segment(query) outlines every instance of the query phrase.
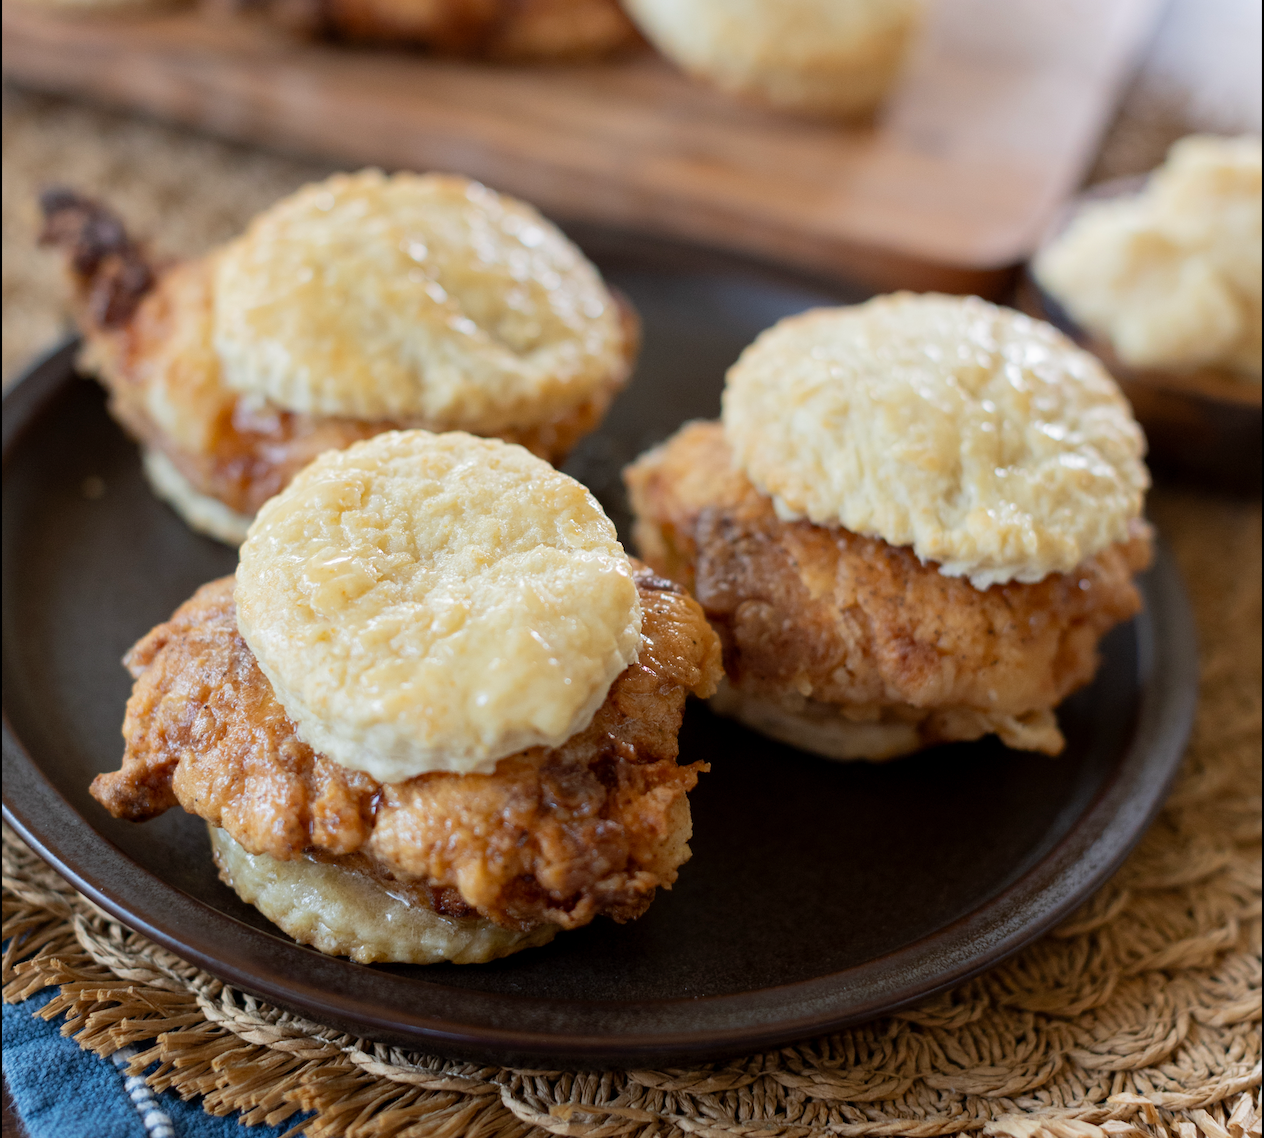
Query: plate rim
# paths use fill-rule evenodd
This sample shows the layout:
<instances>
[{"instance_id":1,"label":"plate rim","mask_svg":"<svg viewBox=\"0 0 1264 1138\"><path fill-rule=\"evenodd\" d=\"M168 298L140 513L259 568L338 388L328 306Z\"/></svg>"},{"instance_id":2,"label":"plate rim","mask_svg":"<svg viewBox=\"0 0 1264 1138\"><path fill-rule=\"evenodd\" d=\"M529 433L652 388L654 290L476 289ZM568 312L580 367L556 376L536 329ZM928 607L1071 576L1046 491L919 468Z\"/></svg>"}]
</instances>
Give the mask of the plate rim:
<instances>
[{"instance_id":1,"label":"plate rim","mask_svg":"<svg viewBox=\"0 0 1264 1138\"><path fill-rule=\"evenodd\" d=\"M565 1001L502 994L432 983L457 1004L522 1012L571 1012L586 1020L607 1007L647 1009L646 1021L678 1025L617 1034L489 1023L461 1023L379 1005L371 1009L325 984L237 965L224 949L230 941L254 948L259 956L276 956L276 945L328 964L362 968L246 924L156 877L93 828L68 802L28 752L3 710L4 819L40 857L112 917L232 986L342 1030L422 1050L504 1064L555 1062L581 1068L708 1061L783 1046L874 1018L958 985L1021 950L1079 907L1113 874L1159 813L1185 752L1197 702L1198 666L1192 614L1172 558L1159 541L1154 566L1140 581L1147 608L1134 620L1140 695L1131 734L1106 781L1057 843L1006 888L960 918L892 952L846 969L783 985L703 997L678 996L634 1001ZM3 396L3 465L6 472L25 430L39 419L46 405L79 377L74 367L77 340L59 344L15 379ZM212 933L214 955L188 939L191 919L203 941ZM928 975L927 960L946 955L953 963ZM76 824L51 827L39 818L73 819ZM846 996L858 984L871 993L859 1000ZM407 984L430 985L429 981L397 976ZM748 1022L733 1013L759 1010Z\"/></svg>"}]
</instances>

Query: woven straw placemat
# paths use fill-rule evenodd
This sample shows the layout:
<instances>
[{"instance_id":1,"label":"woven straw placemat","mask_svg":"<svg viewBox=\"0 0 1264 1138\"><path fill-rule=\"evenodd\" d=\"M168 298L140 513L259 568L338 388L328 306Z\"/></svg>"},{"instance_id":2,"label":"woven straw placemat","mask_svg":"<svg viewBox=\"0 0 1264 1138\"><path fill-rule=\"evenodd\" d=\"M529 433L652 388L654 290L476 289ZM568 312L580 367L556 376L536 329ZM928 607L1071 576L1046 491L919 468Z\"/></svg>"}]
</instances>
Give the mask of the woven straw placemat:
<instances>
[{"instance_id":1,"label":"woven straw placemat","mask_svg":"<svg viewBox=\"0 0 1264 1138\"><path fill-rule=\"evenodd\" d=\"M65 1018L63 1031L104 1057L129 1044L147 1045L130 1065L136 1073L157 1062L150 1085L203 1099L206 1110L275 1123L315 1110L304 1131L314 1138L465 1135L508 1138L545 1133L601 1138L695 1135L755 1136L992 1134L1026 1138L1116 1135L1259 1136L1260 954L1261 537L1259 504L1161 488L1151 496L1150 513L1174 550L1193 600L1202 646L1202 690L1194 737L1178 783L1158 822L1107 886L1058 930L986 975L910 1010L800 1046L695 1069L582 1073L513 1070L451 1062L358 1040L280 1012L220 983L121 926L84 900L7 832L4 839L4 998L14 1001L54 984L60 991L41 1014ZM62 324L61 287L52 259L33 250L33 194L41 184L62 179L109 197L136 226L175 252L196 252L234 232L255 211L323 169L50 99L9 94L5 109L4 238L4 373L56 338Z\"/></svg>"}]
</instances>

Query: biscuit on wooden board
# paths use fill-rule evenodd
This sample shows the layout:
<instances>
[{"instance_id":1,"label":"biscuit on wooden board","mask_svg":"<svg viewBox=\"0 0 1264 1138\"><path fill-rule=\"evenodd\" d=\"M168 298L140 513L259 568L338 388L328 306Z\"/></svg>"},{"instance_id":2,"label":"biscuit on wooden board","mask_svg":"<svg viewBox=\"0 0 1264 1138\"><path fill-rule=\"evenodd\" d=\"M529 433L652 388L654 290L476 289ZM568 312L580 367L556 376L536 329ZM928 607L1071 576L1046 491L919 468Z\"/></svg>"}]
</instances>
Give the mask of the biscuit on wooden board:
<instances>
[{"instance_id":1,"label":"biscuit on wooden board","mask_svg":"<svg viewBox=\"0 0 1264 1138\"><path fill-rule=\"evenodd\" d=\"M1066 572L1128 534L1129 522L1139 516L1149 478L1143 459L1146 441L1123 395L1098 360L1049 325L976 298L898 293L846 308L816 310L786 319L759 336L730 369L723 397L723 423L737 463L787 520L802 517L908 547L948 575L965 575L979 588L1009 581L1036 582L1053 572Z\"/></svg>"},{"instance_id":2,"label":"biscuit on wooden board","mask_svg":"<svg viewBox=\"0 0 1264 1138\"><path fill-rule=\"evenodd\" d=\"M870 112L883 100L899 73L911 39L920 24L923 0L689 0L625 0L626 8L648 39L684 70L726 92L779 109L829 117L850 118Z\"/></svg>"}]
</instances>

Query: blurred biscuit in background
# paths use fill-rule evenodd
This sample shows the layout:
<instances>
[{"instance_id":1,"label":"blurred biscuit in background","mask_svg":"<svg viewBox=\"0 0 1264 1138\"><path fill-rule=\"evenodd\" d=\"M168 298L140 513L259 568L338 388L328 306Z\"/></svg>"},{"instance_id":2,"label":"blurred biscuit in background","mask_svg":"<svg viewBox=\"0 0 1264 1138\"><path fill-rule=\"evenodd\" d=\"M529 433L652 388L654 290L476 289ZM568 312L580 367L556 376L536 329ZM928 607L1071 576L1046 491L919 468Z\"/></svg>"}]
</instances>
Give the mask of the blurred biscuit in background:
<instances>
[{"instance_id":1,"label":"blurred biscuit in background","mask_svg":"<svg viewBox=\"0 0 1264 1138\"><path fill-rule=\"evenodd\" d=\"M625 0L626 8L650 42L689 73L731 94L783 110L847 119L869 113L884 99L899 71L923 10L922 0L779 0L778 4L750 0Z\"/></svg>"}]
</instances>

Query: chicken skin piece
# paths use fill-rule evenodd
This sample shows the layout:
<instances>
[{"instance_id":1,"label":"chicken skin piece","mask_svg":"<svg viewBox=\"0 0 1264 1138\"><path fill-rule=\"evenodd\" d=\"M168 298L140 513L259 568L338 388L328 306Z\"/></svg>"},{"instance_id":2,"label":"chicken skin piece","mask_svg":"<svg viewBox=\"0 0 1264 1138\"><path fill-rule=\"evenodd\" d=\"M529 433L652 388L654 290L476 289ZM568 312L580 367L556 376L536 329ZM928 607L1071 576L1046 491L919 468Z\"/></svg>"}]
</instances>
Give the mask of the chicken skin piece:
<instances>
[{"instance_id":1,"label":"chicken skin piece","mask_svg":"<svg viewBox=\"0 0 1264 1138\"><path fill-rule=\"evenodd\" d=\"M1098 641L1108 629L1138 613L1142 602L1131 577L1150 563L1150 527L1136 521L1130 539L1107 548L1069 574L1052 574L1033 584L1009 583L980 590L921 561L909 550L839 528L783 520L734 463L720 423L691 423L624 471L636 520L635 540L646 563L692 590L723 641L728 686L722 697L735 709L744 700L776 717L884 727L889 753L833 756L883 758L942 741L974 739L995 731L1009 746L1057 754L1065 744L1051 709L1091 679L1098 665Z\"/></svg>"},{"instance_id":2,"label":"chicken skin piece","mask_svg":"<svg viewBox=\"0 0 1264 1138\"><path fill-rule=\"evenodd\" d=\"M720 644L691 597L634 561L635 578L644 614L640 659L617 678L590 725L555 749L536 747L501 760L492 774L433 773L386 785L325 758L302 742L237 628L232 576L210 583L134 646L124 661L136 680L123 727L126 749L121 770L96 777L91 792L114 816L142 822L177 804L222 828L250 853L327 861L420 894L425 904L448 916L479 915L507 928L526 930L547 922L573 929L603 913L623 922L644 912L658 886L670 887L689 853L691 826L686 796L706 764L677 765L677 736L687 695L712 693L720 676Z\"/></svg>"}]
</instances>

